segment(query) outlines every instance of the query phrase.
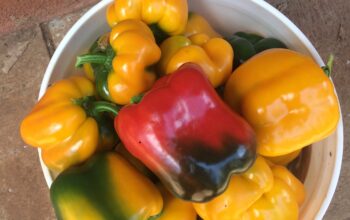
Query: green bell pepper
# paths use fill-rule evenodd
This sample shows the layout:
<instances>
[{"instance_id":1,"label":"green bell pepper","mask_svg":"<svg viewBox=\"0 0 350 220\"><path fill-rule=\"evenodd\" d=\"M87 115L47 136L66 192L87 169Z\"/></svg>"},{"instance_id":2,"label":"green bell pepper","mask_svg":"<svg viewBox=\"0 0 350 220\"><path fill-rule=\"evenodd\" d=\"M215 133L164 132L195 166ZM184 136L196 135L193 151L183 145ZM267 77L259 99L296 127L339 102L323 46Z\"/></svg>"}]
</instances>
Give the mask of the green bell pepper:
<instances>
[{"instance_id":1,"label":"green bell pepper","mask_svg":"<svg viewBox=\"0 0 350 220\"><path fill-rule=\"evenodd\" d=\"M118 154L110 152L98 154L93 157L84 164L80 166L71 168L61 173L54 181L50 189L51 199L58 219L63 220L90 220L112 220L116 219L121 220L146 220L153 216L157 216L162 211L163 205L163 200L161 195L155 185Z\"/></svg>"},{"instance_id":2,"label":"green bell pepper","mask_svg":"<svg viewBox=\"0 0 350 220\"><path fill-rule=\"evenodd\" d=\"M279 40L274 38L265 38L257 34L241 32L236 32L233 36L226 39L230 44L233 48L234 52L233 69L235 69L253 56L265 50L275 48L288 48L285 44Z\"/></svg>"}]
</instances>

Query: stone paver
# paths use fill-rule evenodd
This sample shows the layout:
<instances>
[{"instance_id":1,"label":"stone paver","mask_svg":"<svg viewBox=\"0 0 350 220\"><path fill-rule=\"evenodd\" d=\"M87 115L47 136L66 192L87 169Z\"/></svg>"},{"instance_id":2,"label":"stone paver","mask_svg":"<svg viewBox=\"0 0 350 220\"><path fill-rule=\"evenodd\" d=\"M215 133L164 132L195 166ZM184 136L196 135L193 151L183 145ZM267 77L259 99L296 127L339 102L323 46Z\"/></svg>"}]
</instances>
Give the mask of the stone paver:
<instances>
[{"instance_id":1,"label":"stone paver","mask_svg":"<svg viewBox=\"0 0 350 220\"><path fill-rule=\"evenodd\" d=\"M40 84L49 59L45 44L43 40L40 28L38 26L29 30L16 32L5 37L0 38L0 49L1 53L0 58L0 113L0 140L0 219L4 220L31 219L35 220L42 219L54 219L54 215L51 206L49 198L49 192L42 174L36 149L26 147L19 137L19 126L20 122L36 101Z\"/></svg>"},{"instance_id":2,"label":"stone paver","mask_svg":"<svg viewBox=\"0 0 350 220\"><path fill-rule=\"evenodd\" d=\"M75 13L69 14L66 16L59 18L54 19L44 24L42 24L47 26L47 30L50 34L52 42L54 47L57 48L57 47L64 36L78 19L88 11L88 8L79 11Z\"/></svg>"},{"instance_id":3,"label":"stone paver","mask_svg":"<svg viewBox=\"0 0 350 220\"><path fill-rule=\"evenodd\" d=\"M79 18L87 12L90 7L89 7L78 11L59 18L56 18L50 21L46 22L40 24L41 30L42 28L43 35L47 45L48 51L50 56L52 56L55 50L58 46L64 36Z\"/></svg>"},{"instance_id":4,"label":"stone paver","mask_svg":"<svg viewBox=\"0 0 350 220\"><path fill-rule=\"evenodd\" d=\"M50 19L70 13L98 2L100 0L15 0L0 0L0 36L6 33L9 33L24 28L28 28L33 26L38 23L45 21L49 21Z\"/></svg>"},{"instance_id":5,"label":"stone paver","mask_svg":"<svg viewBox=\"0 0 350 220\"><path fill-rule=\"evenodd\" d=\"M31 30L22 31L0 38L0 123L4 126L0 127L0 185L0 219L55 219L49 199L49 192L40 169L36 150L31 148L24 148L24 143L20 140L18 132L19 122L32 106L36 99L40 82L48 61L48 51L38 26ZM346 135L350 128L350 102L348 98L350 91L350 45L350 5L347 0L312 0L308 1L298 0L267 0L289 17L310 39L325 60L331 52L336 57L333 78L341 103L345 129L344 157L341 176L337 191L330 207L324 219L328 220L343 220L350 219L350 214L347 210L350 205L350 192L347 188L350 178L350 136ZM54 50L70 27L85 11L79 11L40 25L41 29L45 31L45 40L49 36Z\"/></svg>"}]
</instances>

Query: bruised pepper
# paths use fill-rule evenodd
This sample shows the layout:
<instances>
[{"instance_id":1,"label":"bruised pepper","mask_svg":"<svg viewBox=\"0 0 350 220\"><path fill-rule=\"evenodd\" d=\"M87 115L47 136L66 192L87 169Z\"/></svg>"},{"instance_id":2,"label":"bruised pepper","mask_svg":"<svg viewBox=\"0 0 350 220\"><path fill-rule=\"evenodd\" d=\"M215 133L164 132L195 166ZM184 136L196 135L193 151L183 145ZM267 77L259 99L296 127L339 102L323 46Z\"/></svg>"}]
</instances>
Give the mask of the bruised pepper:
<instances>
[{"instance_id":1,"label":"bruised pepper","mask_svg":"<svg viewBox=\"0 0 350 220\"><path fill-rule=\"evenodd\" d=\"M127 19L138 19L144 22L149 25L155 25L161 30L170 35L174 35L181 34L184 30L187 22L188 14L188 7L187 0L116 0L108 7L106 17L107 17L107 21L110 27L114 27L116 25L120 22Z\"/></svg>"},{"instance_id":2,"label":"bruised pepper","mask_svg":"<svg viewBox=\"0 0 350 220\"><path fill-rule=\"evenodd\" d=\"M239 175L233 176L226 191L221 195L206 203L194 203L194 207L201 218L205 220L267 220L278 220L282 219L289 220L298 220L299 208L303 202L305 197L305 190L303 184L284 167L271 164L259 156L252 167L247 171Z\"/></svg>"},{"instance_id":3,"label":"bruised pepper","mask_svg":"<svg viewBox=\"0 0 350 220\"><path fill-rule=\"evenodd\" d=\"M71 168L61 173L54 181L50 189L51 198L55 211L56 215L59 220L76 220L80 219L89 220L149 220L150 217L159 215L162 210L163 204L163 200L161 195L155 185L118 154L110 152L98 154L91 158L83 165Z\"/></svg>"},{"instance_id":4,"label":"bruised pepper","mask_svg":"<svg viewBox=\"0 0 350 220\"><path fill-rule=\"evenodd\" d=\"M190 36L189 38L184 36L174 36L167 39L161 44L162 57L159 63L159 69L161 73L169 74L173 72L185 63L190 62L198 64L203 70L205 74L214 87L217 87L226 82L230 75L232 70L233 50L228 42L221 38L210 38L207 34L201 33Z\"/></svg>"},{"instance_id":5,"label":"bruised pepper","mask_svg":"<svg viewBox=\"0 0 350 220\"><path fill-rule=\"evenodd\" d=\"M248 124L222 101L213 88L198 65L192 64L185 64L177 71L158 80L150 91L146 93L139 103L126 106L121 110L115 120L115 128L126 148L131 154L143 162L152 172L156 174L167 188L175 195L180 198L198 202L207 201L222 193L225 189L232 174L243 172L248 169L255 159L255 141L253 131Z\"/></svg>"},{"instance_id":6,"label":"bruised pepper","mask_svg":"<svg viewBox=\"0 0 350 220\"><path fill-rule=\"evenodd\" d=\"M113 27L109 37L110 46L107 46L105 53L92 53L80 56L77 59L76 67L89 63L97 65L97 70L94 72L99 94L103 99L122 105L128 104L133 97L150 89L156 79L156 75L149 67L157 62L160 58L161 52L155 41L153 34L146 24L138 20L124 20Z\"/></svg>"},{"instance_id":7,"label":"bruised pepper","mask_svg":"<svg viewBox=\"0 0 350 220\"><path fill-rule=\"evenodd\" d=\"M110 117L101 111L107 110L115 113L119 108L109 103L101 102L95 100L95 91L92 82L84 77L77 76L73 76L69 78L59 81L51 86L29 114L24 118L21 124L20 131L22 138L28 145L41 148L41 153L44 163L52 170L60 172L71 166L78 164L86 160L98 149L110 149L115 146L117 140Z\"/></svg>"},{"instance_id":8,"label":"bruised pepper","mask_svg":"<svg viewBox=\"0 0 350 220\"><path fill-rule=\"evenodd\" d=\"M257 152L263 156L274 157L289 154L320 140L331 134L336 128L339 118L339 104L335 94L333 84L320 67L309 57L287 49L270 49L256 55L243 64L233 72L225 87L224 96L225 101L234 109L240 112L254 129L257 135Z\"/></svg>"}]
</instances>

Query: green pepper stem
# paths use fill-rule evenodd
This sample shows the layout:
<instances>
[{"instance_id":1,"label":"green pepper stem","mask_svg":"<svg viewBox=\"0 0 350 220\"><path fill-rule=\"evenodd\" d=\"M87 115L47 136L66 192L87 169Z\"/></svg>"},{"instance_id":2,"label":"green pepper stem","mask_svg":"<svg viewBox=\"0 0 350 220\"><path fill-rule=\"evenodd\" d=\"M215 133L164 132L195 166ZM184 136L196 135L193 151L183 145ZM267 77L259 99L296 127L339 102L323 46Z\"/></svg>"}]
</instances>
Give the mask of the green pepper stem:
<instances>
[{"instance_id":1,"label":"green pepper stem","mask_svg":"<svg viewBox=\"0 0 350 220\"><path fill-rule=\"evenodd\" d=\"M90 110L95 114L106 112L113 114L113 116L117 116L121 108L118 106L112 103L105 101L96 101L92 103L91 108Z\"/></svg>"},{"instance_id":2,"label":"green pepper stem","mask_svg":"<svg viewBox=\"0 0 350 220\"><path fill-rule=\"evenodd\" d=\"M105 64L106 61L108 57L106 55L98 54L84 54L86 55L77 56L77 60L75 66L75 67L79 68L83 66L82 65L86 63L101 64Z\"/></svg>"},{"instance_id":3,"label":"green pepper stem","mask_svg":"<svg viewBox=\"0 0 350 220\"><path fill-rule=\"evenodd\" d=\"M95 97L91 96L87 96L82 98L73 100L75 104L81 106L89 116L94 117L98 117L98 115L104 112L106 112L110 113L114 116L117 116L119 111L120 111L120 107L113 103L112 103L105 101L96 101Z\"/></svg>"},{"instance_id":4,"label":"green pepper stem","mask_svg":"<svg viewBox=\"0 0 350 220\"><path fill-rule=\"evenodd\" d=\"M328 77L330 77L330 76L332 72L334 60L334 55L332 54L331 53L328 59L328 61L326 65L327 66L322 67L323 70Z\"/></svg>"}]
</instances>

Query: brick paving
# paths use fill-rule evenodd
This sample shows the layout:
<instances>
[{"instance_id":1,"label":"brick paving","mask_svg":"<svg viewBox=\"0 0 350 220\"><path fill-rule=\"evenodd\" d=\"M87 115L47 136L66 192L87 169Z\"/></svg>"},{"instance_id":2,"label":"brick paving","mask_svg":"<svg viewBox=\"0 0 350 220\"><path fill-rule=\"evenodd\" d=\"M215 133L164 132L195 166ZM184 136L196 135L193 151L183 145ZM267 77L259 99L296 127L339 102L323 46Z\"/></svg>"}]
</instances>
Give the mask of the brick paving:
<instances>
[{"instance_id":1,"label":"brick paving","mask_svg":"<svg viewBox=\"0 0 350 220\"><path fill-rule=\"evenodd\" d=\"M50 204L49 193L40 168L37 152L35 149L25 147L19 136L19 123L36 101L40 83L50 57L65 34L74 23L96 0L40 0L29 1L20 0L16 1L0 1L0 104L0 140L0 202L0 219L4 220L31 219L56 219ZM309 1L297 0L267 0L289 17L309 38L325 60L331 52L336 56L333 78L341 103L346 135L350 127L350 101L347 97L350 93L350 33L350 5L348 0L313 0ZM344 157L341 176L337 191L329 209L324 219L334 219L341 220L350 219L350 214L347 210L350 205L350 192L347 188L350 180L350 137L345 135Z\"/></svg>"},{"instance_id":2,"label":"brick paving","mask_svg":"<svg viewBox=\"0 0 350 220\"><path fill-rule=\"evenodd\" d=\"M69 13L74 12L80 9L96 3L99 0L1 0L0 3L0 36L7 33L26 28L32 28L36 24L44 21L48 21L55 17L64 15Z\"/></svg>"}]
</instances>

